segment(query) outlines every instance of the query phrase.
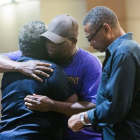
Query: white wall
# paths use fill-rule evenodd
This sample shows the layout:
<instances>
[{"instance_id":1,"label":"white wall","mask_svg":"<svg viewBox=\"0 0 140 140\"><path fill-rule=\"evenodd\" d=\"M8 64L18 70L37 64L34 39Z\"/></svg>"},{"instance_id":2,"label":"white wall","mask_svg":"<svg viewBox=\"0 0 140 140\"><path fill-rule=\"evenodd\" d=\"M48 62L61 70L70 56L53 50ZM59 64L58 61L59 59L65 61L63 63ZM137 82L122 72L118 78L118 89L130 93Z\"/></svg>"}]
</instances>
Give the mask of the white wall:
<instances>
[{"instance_id":1,"label":"white wall","mask_svg":"<svg viewBox=\"0 0 140 140\"><path fill-rule=\"evenodd\" d=\"M31 2L27 2L16 4L9 4L4 6L0 6L0 53L12 51L18 50L18 42L17 38L18 36L18 32L21 26L27 22L33 20L40 20L40 1L36 0ZM1 80L2 74L0 74L0 82ZM0 84L1 86L1 81ZM1 96L0 99L1 101Z\"/></svg>"}]
</instances>

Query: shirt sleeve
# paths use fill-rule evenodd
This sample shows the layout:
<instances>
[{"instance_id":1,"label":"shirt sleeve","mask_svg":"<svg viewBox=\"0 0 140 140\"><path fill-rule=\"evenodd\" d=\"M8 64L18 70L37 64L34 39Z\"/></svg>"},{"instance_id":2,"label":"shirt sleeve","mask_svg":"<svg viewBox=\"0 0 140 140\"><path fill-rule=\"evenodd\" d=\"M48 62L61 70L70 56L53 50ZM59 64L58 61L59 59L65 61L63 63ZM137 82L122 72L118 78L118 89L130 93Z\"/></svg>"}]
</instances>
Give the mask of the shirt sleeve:
<instances>
[{"instance_id":1,"label":"shirt sleeve","mask_svg":"<svg viewBox=\"0 0 140 140\"><path fill-rule=\"evenodd\" d=\"M10 58L11 60L16 61L22 54L22 52L20 51L16 51L14 52L4 53L2 54Z\"/></svg>"},{"instance_id":2,"label":"shirt sleeve","mask_svg":"<svg viewBox=\"0 0 140 140\"><path fill-rule=\"evenodd\" d=\"M82 99L85 101L89 101L95 103L96 103L96 96L100 80L102 71L102 66L100 60L97 60L99 59L95 57L94 59L90 59L90 61L88 61L88 64L87 62L83 71L82 84L83 82L82 86L81 95L82 95Z\"/></svg>"},{"instance_id":3,"label":"shirt sleeve","mask_svg":"<svg viewBox=\"0 0 140 140\"><path fill-rule=\"evenodd\" d=\"M117 56L114 59L112 66L112 70L110 74L110 77L107 83L106 87L106 91L105 96L106 100L97 106L96 109L89 110L88 113L88 117L90 121L93 125L93 128L98 129L98 127L102 127L109 124L113 124L119 122L123 120L128 112L131 106L133 93L134 87L135 73L136 69L134 60L131 55L121 54ZM97 96L99 95L100 94L99 92Z\"/></svg>"},{"instance_id":4,"label":"shirt sleeve","mask_svg":"<svg viewBox=\"0 0 140 140\"><path fill-rule=\"evenodd\" d=\"M68 79L66 75L60 67L56 67L58 68L54 68L54 70L52 74L48 80L47 84L51 95L51 98L55 100L62 101L66 100L67 99L74 94L76 93L72 90L72 89L68 82Z\"/></svg>"}]
</instances>

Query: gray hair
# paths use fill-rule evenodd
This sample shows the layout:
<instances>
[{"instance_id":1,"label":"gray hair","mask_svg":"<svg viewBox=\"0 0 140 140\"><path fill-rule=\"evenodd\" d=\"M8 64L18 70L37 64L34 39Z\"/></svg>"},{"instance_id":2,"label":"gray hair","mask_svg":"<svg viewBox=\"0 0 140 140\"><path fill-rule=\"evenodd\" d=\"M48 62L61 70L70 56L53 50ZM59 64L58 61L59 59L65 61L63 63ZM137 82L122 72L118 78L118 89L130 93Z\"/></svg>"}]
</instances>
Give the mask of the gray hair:
<instances>
[{"instance_id":1,"label":"gray hair","mask_svg":"<svg viewBox=\"0 0 140 140\"><path fill-rule=\"evenodd\" d=\"M95 28L97 28L103 24L105 23L109 24L113 29L119 22L118 19L116 15L113 11L108 8L104 6L98 6L94 8L85 16L85 17L83 21L83 25L87 25L85 24L90 23L91 26Z\"/></svg>"},{"instance_id":2,"label":"gray hair","mask_svg":"<svg viewBox=\"0 0 140 140\"><path fill-rule=\"evenodd\" d=\"M47 30L45 24L43 22L39 21L31 21L27 23L22 26L19 32L18 38L19 44L19 49L24 53L31 53L36 52L41 49L42 45L41 37L38 35L40 35L46 31Z\"/></svg>"}]
</instances>

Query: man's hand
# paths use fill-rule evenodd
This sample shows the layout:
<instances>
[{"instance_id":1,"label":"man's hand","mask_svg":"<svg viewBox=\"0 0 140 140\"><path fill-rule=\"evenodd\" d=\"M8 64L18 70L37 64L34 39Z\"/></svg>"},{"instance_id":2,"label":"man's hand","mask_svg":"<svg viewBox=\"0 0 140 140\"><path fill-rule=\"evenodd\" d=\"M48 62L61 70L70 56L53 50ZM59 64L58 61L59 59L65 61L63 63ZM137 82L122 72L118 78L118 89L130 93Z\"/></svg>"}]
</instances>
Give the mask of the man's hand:
<instances>
[{"instance_id":1,"label":"man's hand","mask_svg":"<svg viewBox=\"0 0 140 140\"><path fill-rule=\"evenodd\" d=\"M88 118L87 112L85 112L81 114L84 114L84 121L86 124L85 126L80 119L80 114L82 113L76 114L78 115L73 115L68 121L68 127L74 131L75 132L77 132L81 130L85 127L91 127L91 124Z\"/></svg>"},{"instance_id":2,"label":"man's hand","mask_svg":"<svg viewBox=\"0 0 140 140\"><path fill-rule=\"evenodd\" d=\"M53 111L53 107L54 103L53 100L52 100L46 96L36 95L30 96L32 95L29 95L24 98L25 102L25 106L26 105L28 109L36 111L44 112L49 111Z\"/></svg>"},{"instance_id":3,"label":"man's hand","mask_svg":"<svg viewBox=\"0 0 140 140\"><path fill-rule=\"evenodd\" d=\"M68 121L68 126L72 131L77 132L81 130L82 130L84 125L83 124L80 120L80 113L76 115L73 115Z\"/></svg>"},{"instance_id":4,"label":"man's hand","mask_svg":"<svg viewBox=\"0 0 140 140\"><path fill-rule=\"evenodd\" d=\"M37 61L31 60L32 61L24 62L19 62L16 68L14 69L16 69L20 72L28 76L30 76L41 82L43 82L43 80L38 76L36 75L41 75L47 77L49 77L49 75L42 71L54 72L53 71L51 68L47 68L52 65L51 64L42 62L41 61Z\"/></svg>"}]
</instances>

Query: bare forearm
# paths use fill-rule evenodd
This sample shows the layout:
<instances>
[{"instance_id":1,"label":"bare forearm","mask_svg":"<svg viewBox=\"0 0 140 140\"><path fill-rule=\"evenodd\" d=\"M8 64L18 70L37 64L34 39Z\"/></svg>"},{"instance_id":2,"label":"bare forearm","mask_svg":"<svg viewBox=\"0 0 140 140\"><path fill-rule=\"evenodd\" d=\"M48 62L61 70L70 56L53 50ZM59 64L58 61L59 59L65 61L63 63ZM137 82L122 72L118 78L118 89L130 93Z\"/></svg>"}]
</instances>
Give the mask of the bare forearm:
<instances>
[{"instance_id":1,"label":"bare forearm","mask_svg":"<svg viewBox=\"0 0 140 140\"><path fill-rule=\"evenodd\" d=\"M54 101L54 104L53 111L62 113L70 116L75 114L89 110L93 108L95 108L95 104L94 104L90 102L80 102L72 103L64 102Z\"/></svg>"},{"instance_id":2,"label":"bare forearm","mask_svg":"<svg viewBox=\"0 0 140 140\"><path fill-rule=\"evenodd\" d=\"M77 103L78 99L76 94L74 94L66 100L64 101L66 102L56 101L51 99L46 96L36 95L33 96L29 95L23 100L25 100L25 104L27 107L27 108L32 110L44 112L48 111L52 111L59 112L63 114L65 114L69 116L80 113L80 112L84 112L93 108L95 108L95 104L94 104L91 102L83 101L85 102L78 102Z\"/></svg>"},{"instance_id":3,"label":"bare forearm","mask_svg":"<svg viewBox=\"0 0 140 140\"><path fill-rule=\"evenodd\" d=\"M24 74L25 75L30 76L41 82L44 81L37 75L43 75L41 76L49 77L49 75L45 72L43 71L53 72L53 69L49 68L51 65L51 64L43 62L36 60L37 61L33 60L32 60L25 62L19 62L13 61L6 56L5 56L1 54L0 57L0 73L9 72L20 72Z\"/></svg>"},{"instance_id":4,"label":"bare forearm","mask_svg":"<svg viewBox=\"0 0 140 140\"><path fill-rule=\"evenodd\" d=\"M6 56L5 56L1 54L0 57L0 73L9 72L14 72L18 71L18 63L20 62L17 62L13 61Z\"/></svg>"}]
</instances>

